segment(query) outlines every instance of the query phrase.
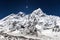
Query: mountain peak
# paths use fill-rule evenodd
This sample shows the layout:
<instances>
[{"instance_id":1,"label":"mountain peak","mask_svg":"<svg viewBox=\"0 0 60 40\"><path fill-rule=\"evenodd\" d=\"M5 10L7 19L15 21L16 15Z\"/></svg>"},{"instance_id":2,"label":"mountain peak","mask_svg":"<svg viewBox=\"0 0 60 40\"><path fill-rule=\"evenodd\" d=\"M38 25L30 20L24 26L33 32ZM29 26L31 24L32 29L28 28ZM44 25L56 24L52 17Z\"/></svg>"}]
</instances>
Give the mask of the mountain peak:
<instances>
[{"instance_id":1,"label":"mountain peak","mask_svg":"<svg viewBox=\"0 0 60 40\"><path fill-rule=\"evenodd\" d=\"M39 8L35 10L32 12L32 16L33 15L45 16L46 14Z\"/></svg>"},{"instance_id":2,"label":"mountain peak","mask_svg":"<svg viewBox=\"0 0 60 40\"><path fill-rule=\"evenodd\" d=\"M39 12L38 11L42 12L41 8L39 8L35 11Z\"/></svg>"},{"instance_id":3,"label":"mountain peak","mask_svg":"<svg viewBox=\"0 0 60 40\"><path fill-rule=\"evenodd\" d=\"M22 17L26 14L24 12L19 12L17 15Z\"/></svg>"},{"instance_id":4,"label":"mountain peak","mask_svg":"<svg viewBox=\"0 0 60 40\"><path fill-rule=\"evenodd\" d=\"M32 12L39 13L37 12L41 12L43 11L39 8L35 10Z\"/></svg>"}]
</instances>

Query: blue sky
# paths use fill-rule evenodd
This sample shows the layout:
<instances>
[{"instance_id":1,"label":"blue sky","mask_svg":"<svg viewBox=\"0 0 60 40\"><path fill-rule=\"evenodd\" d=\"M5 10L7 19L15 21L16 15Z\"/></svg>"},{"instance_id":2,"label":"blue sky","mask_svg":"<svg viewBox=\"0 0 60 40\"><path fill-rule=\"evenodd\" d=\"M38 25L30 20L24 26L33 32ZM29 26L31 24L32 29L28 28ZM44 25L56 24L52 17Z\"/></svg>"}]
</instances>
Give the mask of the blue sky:
<instances>
[{"instance_id":1,"label":"blue sky","mask_svg":"<svg viewBox=\"0 0 60 40\"><path fill-rule=\"evenodd\" d=\"M0 19L1 19L8 15L12 13L16 13L16 14L20 11L25 12L27 14L31 13L32 11L38 8L41 8L43 12L45 12L47 14L53 15L60 16L60 0L0 0ZM28 8L26 8L26 6L27 4Z\"/></svg>"}]
</instances>

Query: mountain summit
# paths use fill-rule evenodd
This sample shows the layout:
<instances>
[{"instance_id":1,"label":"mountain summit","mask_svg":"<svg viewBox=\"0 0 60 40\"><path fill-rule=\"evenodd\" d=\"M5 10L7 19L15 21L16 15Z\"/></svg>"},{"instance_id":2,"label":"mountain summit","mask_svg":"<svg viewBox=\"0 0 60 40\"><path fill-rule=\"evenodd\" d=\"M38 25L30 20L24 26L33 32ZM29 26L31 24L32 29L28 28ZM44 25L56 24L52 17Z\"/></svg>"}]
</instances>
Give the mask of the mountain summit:
<instances>
[{"instance_id":1,"label":"mountain summit","mask_svg":"<svg viewBox=\"0 0 60 40\"><path fill-rule=\"evenodd\" d=\"M59 34L60 36L60 17L56 16L50 15L45 14L39 7L38 9L33 11L31 14L25 15L25 13L21 12L17 13L19 14L14 14L14 13L10 15L9 15L4 18L0 20L0 32L1 38L0 36L1 40L3 35L3 39L8 39L9 40L9 37L12 37L10 39L14 40L13 39L13 38L17 38L17 40L18 40L19 37L19 40L53 40L57 39L60 40L59 38L60 38Z\"/></svg>"}]
</instances>

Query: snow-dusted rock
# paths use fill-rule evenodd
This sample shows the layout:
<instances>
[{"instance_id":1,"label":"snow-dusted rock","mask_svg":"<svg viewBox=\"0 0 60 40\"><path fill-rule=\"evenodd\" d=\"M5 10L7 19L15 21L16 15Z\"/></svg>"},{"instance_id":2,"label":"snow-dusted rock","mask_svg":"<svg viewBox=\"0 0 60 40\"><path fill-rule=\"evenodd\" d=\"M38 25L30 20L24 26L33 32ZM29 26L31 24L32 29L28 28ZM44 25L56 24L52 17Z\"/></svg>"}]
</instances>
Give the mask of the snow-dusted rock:
<instances>
[{"instance_id":1,"label":"snow-dusted rock","mask_svg":"<svg viewBox=\"0 0 60 40\"><path fill-rule=\"evenodd\" d=\"M45 14L39 7L38 9L33 11L31 14L25 15L25 13L21 12L20 12L17 14L13 14L9 15L4 18L0 20L0 35L2 35L0 38L2 37L3 39L2 40L6 39L9 40L9 39L14 40L14 39L17 40L58 40L56 39L60 40L60 35L59 37L60 33L60 17L59 16L49 15Z\"/></svg>"}]
</instances>

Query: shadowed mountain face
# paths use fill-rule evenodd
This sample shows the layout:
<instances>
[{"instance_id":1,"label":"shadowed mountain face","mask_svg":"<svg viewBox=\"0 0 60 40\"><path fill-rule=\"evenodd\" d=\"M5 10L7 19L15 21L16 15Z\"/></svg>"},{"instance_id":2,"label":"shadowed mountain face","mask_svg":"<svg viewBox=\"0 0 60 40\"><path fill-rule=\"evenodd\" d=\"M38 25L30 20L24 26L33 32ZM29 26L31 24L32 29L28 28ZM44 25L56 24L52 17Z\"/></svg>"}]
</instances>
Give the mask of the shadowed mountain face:
<instances>
[{"instance_id":1,"label":"shadowed mountain face","mask_svg":"<svg viewBox=\"0 0 60 40\"><path fill-rule=\"evenodd\" d=\"M0 36L1 34L0 38L3 39L1 38L5 39L9 39L7 40L12 39L17 39L18 40L18 39L22 40L20 39L25 40L23 39L30 40L53 40L57 39L60 40L60 35L59 37L60 33L60 17L58 16L48 15L43 12L40 8L37 9L32 12L32 13L27 15L22 12L20 12L16 14L11 14L0 20Z\"/></svg>"}]
</instances>

